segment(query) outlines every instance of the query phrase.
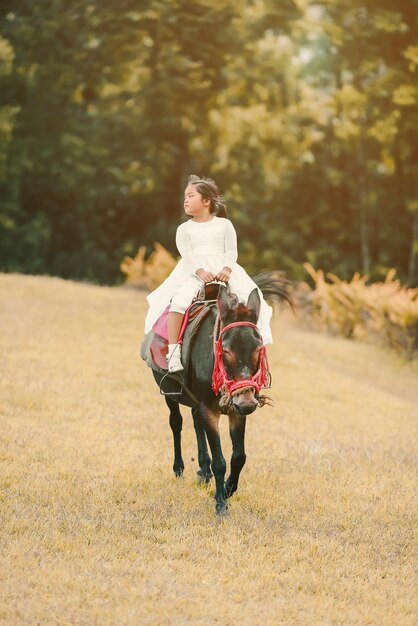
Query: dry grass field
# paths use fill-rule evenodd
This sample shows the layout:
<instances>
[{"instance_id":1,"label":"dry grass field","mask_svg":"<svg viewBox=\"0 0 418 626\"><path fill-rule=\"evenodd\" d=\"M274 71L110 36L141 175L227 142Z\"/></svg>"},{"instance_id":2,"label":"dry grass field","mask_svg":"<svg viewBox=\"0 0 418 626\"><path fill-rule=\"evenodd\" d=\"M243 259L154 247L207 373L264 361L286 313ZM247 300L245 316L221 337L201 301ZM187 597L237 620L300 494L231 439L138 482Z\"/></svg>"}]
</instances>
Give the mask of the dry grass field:
<instances>
[{"instance_id":1,"label":"dry grass field","mask_svg":"<svg viewBox=\"0 0 418 626\"><path fill-rule=\"evenodd\" d=\"M275 315L275 343L269 350L275 408L264 407L248 418L247 458L238 493L230 501L230 516L219 519L214 516L213 486L197 487L194 431L189 409L183 409L185 478L177 481L172 472L172 441L166 408L149 371L137 356L146 304L143 293L125 288L104 288L43 277L0 275L1 428L0 470L0 624L69 625L326 626L411 626L417 623L415 542L416 507L414 501L418 405L418 366L379 348L300 330L288 313ZM231 455L226 420L222 420L225 456Z\"/></svg>"}]
</instances>

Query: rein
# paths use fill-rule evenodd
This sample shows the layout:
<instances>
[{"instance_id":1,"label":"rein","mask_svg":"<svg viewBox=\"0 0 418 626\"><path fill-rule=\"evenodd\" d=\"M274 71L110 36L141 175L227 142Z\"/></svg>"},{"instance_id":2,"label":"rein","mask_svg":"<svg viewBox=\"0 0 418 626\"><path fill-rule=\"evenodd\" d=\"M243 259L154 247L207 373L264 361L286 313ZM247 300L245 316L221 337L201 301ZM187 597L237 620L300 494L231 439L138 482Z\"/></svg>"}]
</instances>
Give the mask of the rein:
<instances>
[{"instance_id":1,"label":"rein","mask_svg":"<svg viewBox=\"0 0 418 626\"><path fill-rule=\"evenodd\" d=\"M225 367L223 360L223 353L222 337L224 333L234 328L244 326L249 326L258 330L256 324L244 321L230 323L220 330L218 338L215 343L214 348L215 361L212 378L212 387L216 395L223 389L223 393L227 393L231 397L242 392L244 388L254 388L257 395L261 388L266 388L270 386L270 376L266 352L266 347L262 345L259 352L260 357L258 370L254 375L247 379L237 381L233 379L229 379Z\"/></svg>"}]
</instances>

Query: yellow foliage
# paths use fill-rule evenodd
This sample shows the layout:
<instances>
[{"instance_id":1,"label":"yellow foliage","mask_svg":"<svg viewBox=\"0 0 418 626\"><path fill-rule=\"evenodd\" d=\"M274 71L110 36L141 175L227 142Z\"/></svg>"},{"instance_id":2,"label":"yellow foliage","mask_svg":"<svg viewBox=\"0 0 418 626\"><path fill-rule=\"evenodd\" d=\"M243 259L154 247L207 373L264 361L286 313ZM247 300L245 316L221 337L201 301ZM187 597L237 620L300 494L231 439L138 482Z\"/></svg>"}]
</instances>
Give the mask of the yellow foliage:
<instances>
[{"instance_id":1,"label":"yellow foliage","mask_svg":"<svg viewBox=\"0 0 418 626\"><path fill-rule=\"evenodd\" d=\"M402 106L407 106L416 104L417 91L415 86L411 84L405 84L398 87L394 92L392 97L392 101L396 104Z\"/></svg>"},{"instance_id":2,"label":"yellow foliage","mask_svg":"<svg viewBox=\"0 0 418 626\"><path fill-rule=\"evenodd\" d=\"M356 273L349 282L341 280L332 274L327 274L328 283L322 270L315 270L308 262L303 265L315 283L315 289L310 292L307 309L312 319L320 326L326 328L334 333L355 338L370 338L377 337L384 340L389 346L401 349L410 357L418 346L417 334L418 328L418 289L406 288L395 278L396 270L392 269L388 272L385 281L367 285L367 277Z\"/></svg>"},{"instance_id":3,"label":"yellow foliage","mask_svg":"<svg viewBox=\"0 0 418 626\"><path fill-rule=\"evenodd\" d=\"M7 75L11 73L14 57L15 56L13 48L9 41L1 36L0 37L0 75Z\"/></svg>"},{"instance_id":4,"label":"yellow foliage","mask_svg":"<svg viewBox=\"0 0 418 626\"><path fill-rule=\"evenodd\" d=\"M391 144L398 134L400 121L400 112L396 110L390 113L389 115L378 120L369 129L367 133L378 141L383 144Z\"/></svg>"},{"instance_id":5,"label":"yellow foliage","mask_svg":"<svg viewBox=\"0 0 418 626\"><path fill-rule=\"evenodd\" d=\"M418 46L409 46L404 52L404 57L410 61L409 69L413 72L418 64Z\"/></svg>"},{"instance_id":6,"label":"yellow foliage","mask_svg":"<svg viewBox=\"0 0 418 626\"><path fill-rule=\"evenodd\" d=\"M137 255L133 258L129 257L125 257L121 263L120 269L126 276L124 283L148 289L153 289L159 285L170 273L176 264L176 259L160 244L157 241L154 245L154 250L151 254L148 259L145 259L146 248L142 245L138 250Z\"/></svg>"}]
</instances>

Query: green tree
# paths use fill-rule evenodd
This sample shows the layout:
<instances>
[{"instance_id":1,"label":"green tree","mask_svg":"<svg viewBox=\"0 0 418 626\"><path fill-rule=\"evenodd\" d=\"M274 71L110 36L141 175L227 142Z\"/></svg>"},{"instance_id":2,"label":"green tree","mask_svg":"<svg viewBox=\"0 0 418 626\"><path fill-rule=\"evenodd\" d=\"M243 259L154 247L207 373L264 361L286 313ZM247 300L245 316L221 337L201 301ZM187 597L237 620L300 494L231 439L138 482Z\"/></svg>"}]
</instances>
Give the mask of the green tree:
<instances>
[{"instance_id":1,"label":"green tree","mask_svg":"<svg viewBox=\"0 0 418 626\"><path fill-rule=\"evenodd\" d=\"M283 268L294 277L304 277L303 261L347 277L360 268L377 278L393 265L409 283L416 283L418 236L418 195L416 169L418 159L417 12L409 0L237 0L158 0L86 1L42 0L38 2L5 0L1 5L2 35L0 42L0 267L7 270L43 272L102 281L117 280L119 261L142 243L150 247L157 240L174 252L174 232L180 216L183 188L188 173L212 175L225 191L239 235L241 259L248 269Z\"/></svg>"}]
</instances>

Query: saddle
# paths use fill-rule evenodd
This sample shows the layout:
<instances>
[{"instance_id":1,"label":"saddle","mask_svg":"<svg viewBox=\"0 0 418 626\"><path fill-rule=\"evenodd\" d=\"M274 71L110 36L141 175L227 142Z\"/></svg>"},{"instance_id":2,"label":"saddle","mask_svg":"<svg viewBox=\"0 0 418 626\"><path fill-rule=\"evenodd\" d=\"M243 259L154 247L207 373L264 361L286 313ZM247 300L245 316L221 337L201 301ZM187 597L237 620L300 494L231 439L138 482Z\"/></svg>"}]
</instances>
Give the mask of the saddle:
<instances>
[{"instance_id":1,"label":"saddle","mask_svg":"<svg viewBox=\"0 0 418 626\"><path fill-rule=\"evenodd\" d=\"M219 288L222 283L215 282L203 284L195 299L186 311L179 338L181 345L182 361L185 371L167 375L177 381L187 382L191 350L194 340L203 321L216 305ZM154 325L151 331L145 336L140 349L140 354L142 358L151 369L162 375L166 375L168 371L166 357L168 349L167 320L169 305Z\"/></svg>"}]
</instances>

